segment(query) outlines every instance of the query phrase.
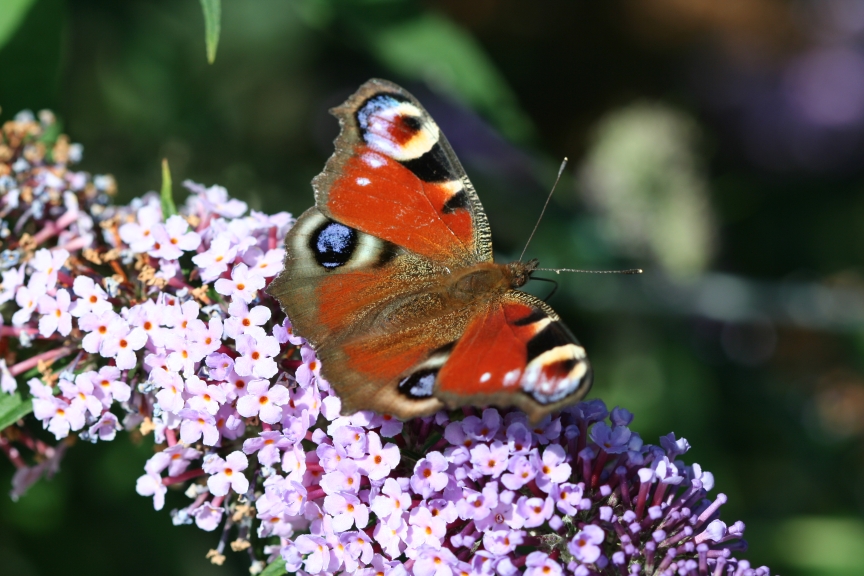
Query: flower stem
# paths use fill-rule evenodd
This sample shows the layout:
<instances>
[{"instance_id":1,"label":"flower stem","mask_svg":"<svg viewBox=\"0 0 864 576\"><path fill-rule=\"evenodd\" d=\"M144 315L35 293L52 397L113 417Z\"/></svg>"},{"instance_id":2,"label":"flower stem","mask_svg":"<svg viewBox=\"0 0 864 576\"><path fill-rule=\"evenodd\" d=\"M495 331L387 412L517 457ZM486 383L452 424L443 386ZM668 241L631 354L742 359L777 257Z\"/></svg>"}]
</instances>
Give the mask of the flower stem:
<instances>
[{"instance_id":1,"label":"flower stem","mask_svg":"<svg viewBox=\"0 0 864 576\"><path fill-rule=\"evenodd\" d=\"M17 469L21 469L27 467L20 453L6 438L0 437L0 450L2 450Z\"/></svg>"},{"instance_id":2,"label":"flower stem","mask_svg":"<svg viewBox=\"0 0 864 576\"><path fill-rule=\"evenodd\" d=\"M10 373L14 376L21 374L37 366L41 360L46 362L58 359L71 353L75 350L70 347L61 347L56 349L47 351L36 355L28 359L18 363L9 368Z\"/></svg>"},{"instance_id":3,"label":"flower stem","mask_svg":"<svg viewBox=\"0 0 864 576\"><path fill-rule=\"evenodd\" d=\"M185 482L185 481L205 475L204 469L198 468L196 469L190 470L176 476L169 476L162 479L163 485L168 486L173 484Z\"/></svg>"}]
</instances>

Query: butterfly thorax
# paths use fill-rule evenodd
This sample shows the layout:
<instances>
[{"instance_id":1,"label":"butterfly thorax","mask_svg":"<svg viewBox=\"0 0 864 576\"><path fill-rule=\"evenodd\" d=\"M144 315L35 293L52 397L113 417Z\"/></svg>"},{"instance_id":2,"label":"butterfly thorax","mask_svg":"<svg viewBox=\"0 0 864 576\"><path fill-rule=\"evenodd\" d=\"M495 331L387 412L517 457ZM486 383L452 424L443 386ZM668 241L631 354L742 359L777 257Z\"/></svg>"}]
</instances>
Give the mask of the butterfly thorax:
<instances>
[{"instance_id":1,"label":"butterfly thorax","mask_svg":"<svg viewBox=\"0 0 864 576\"><path fill-rule=\"evenodd\" d=\"M460 300L472 300L480 296L485 296L491 293L502 293L508 290L522 287L530 277L531 272L537 267L537 260L526 262L515 262L507 264L485 263L480 263L459 272L452 281L450 291L453 297Z\"/></svg>"}]
</instances>

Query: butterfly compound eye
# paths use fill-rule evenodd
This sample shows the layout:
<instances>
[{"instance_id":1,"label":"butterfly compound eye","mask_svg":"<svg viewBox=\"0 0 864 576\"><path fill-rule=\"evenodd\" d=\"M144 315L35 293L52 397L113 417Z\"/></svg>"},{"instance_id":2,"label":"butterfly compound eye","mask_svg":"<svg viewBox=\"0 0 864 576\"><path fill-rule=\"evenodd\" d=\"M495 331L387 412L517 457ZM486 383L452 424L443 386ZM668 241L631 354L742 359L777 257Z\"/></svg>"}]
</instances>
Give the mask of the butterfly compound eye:
<instances>
[{"instance_id":1,"label":"butterfly compound eye","mask_svg":"<svg viewBox=\"0 0 864 576\"><path fill-rule=\"evenodd\" d=\"M355 230L336 222L328 221L320 227L310 236L310 248L316 260L322 267L330 269L337 268L347 263L353 255L357 245L357 234Z\"/></svg>"}]
</instances>

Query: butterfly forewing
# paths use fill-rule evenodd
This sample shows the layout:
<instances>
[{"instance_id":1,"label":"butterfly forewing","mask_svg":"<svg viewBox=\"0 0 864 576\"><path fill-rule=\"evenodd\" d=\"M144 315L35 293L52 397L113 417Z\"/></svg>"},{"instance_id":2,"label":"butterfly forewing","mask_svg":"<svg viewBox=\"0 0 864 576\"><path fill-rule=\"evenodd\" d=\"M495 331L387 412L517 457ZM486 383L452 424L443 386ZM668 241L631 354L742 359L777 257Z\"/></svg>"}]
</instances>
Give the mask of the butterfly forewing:
<instances>
[{"instance_id":1,"label":"butterfly forewing","mask_svg":"<svg viewBox=\"0 0 864 576\"><path fill-rule=\"evenodd\" d=\"M492 260L489 226L478 197L448 142L436 124L415 98L394 84L381 80L370 80L342 105L332 110L343 127L335 143L336 150L323 171L313 182L316 193L316 204L324 214L351 227L391 242L434 261L457 266Z\"/></svg>"}]
</instances>

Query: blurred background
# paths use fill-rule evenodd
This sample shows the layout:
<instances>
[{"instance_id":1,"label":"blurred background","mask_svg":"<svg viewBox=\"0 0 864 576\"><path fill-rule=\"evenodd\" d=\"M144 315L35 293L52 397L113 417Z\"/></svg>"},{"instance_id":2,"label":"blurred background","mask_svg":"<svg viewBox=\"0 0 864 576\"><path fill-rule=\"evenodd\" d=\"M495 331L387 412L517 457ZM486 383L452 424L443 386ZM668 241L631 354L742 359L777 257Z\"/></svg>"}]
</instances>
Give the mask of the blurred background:
<instances>
[{"instance_id":1,"label":"blurred background","mask_svg":"<svg viewBox=\"0 0 864 576\"><path fill-rule=\"evenodd\" d=\"M121 202L159 187L160 159L168 157L175 179L223 185L258 210L301 212L313 203L310 181L322 168L339 128L327 112L371 76L392 79L412 91L434 116L463 162L489 214L497 254L502 260L518 258L564 155L572 160L528 254L545 265L603 269L639 266L643 276L552 275L561 286L550 301L586 347L595 366L596 382L591 396L636 412L634 427L649 443L672 430L695 446L685 458L715 473L718 489L730 497L722 518L746 522L750 562L789 575L864 575L864 165L864 2L858 0L611 0L603 1L224 0L220 48L214 65L206 63L202 10L197 0L0 0L0 122L22 109L53 108L74 141L84 144L83 170L116 175ZM53 481L40 483L17 503L0 497L0 565L4 574L247 574L244 558L233 557L220 569L203 558L219 537L188 526L174 528L166 511L154 513L150 499L136 496L133 485L153 447L124 437L108 446L76 445ZM0 486L9 486L13 466L0 461ZM168 509L183 501L181 494L169 494Z\"/></svg>"}]
</instances>

